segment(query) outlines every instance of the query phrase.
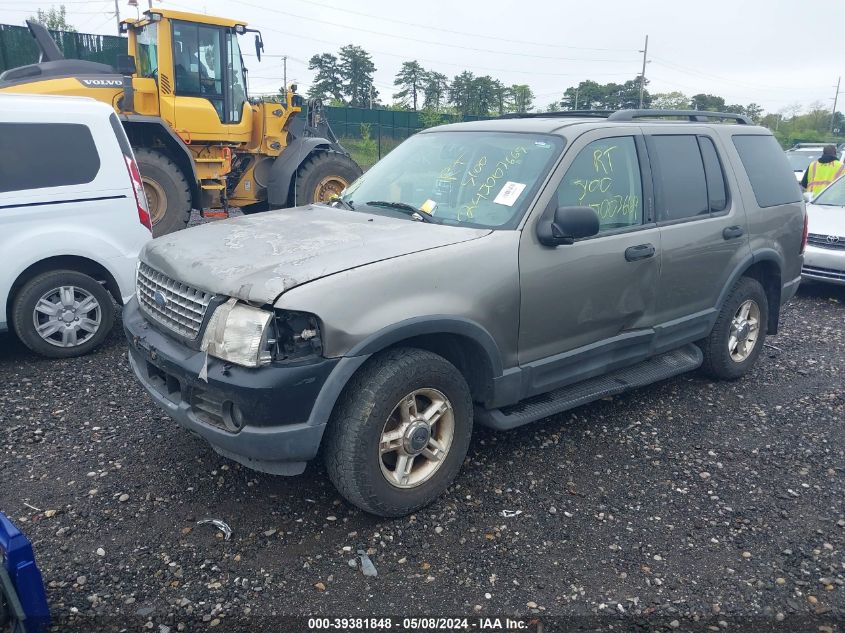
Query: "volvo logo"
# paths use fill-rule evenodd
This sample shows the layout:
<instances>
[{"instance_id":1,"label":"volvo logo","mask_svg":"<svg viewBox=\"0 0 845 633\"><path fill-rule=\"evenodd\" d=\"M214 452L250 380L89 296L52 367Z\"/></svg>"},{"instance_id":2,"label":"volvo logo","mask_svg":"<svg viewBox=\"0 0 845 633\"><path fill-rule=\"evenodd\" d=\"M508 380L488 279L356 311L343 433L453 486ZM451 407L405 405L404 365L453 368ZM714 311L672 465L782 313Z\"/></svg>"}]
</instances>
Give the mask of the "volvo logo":
<instances>
[{"instance_id":1,"label":"volvo logo","mask_svg":"<svg viewBox=\"0 0 845 633\"><path fill-rule=\"evenodd\" d=\"M155 291L154 296L153 294L153 299L156 305L160 308L165 308L169 303L166 297L159 291Z\"/></svg>"},{"instance_id":2,"label":"volvo logo","mask_svg":"<svg viewBox=\"0 0 845 633\"><path fill-rule=\"evenodd\" d=\"M827 243L830 244L838 244L843 239L838 236L834 235L828 235L826 238Z\"/></svg>"},{"instance_id":3,"label":"volvo logo","mask_svg":"<svg viewBox=\"0 0 845 633\"><path fill-rule=\"evenodd\" d=\"M79 79L79 81L88 87L122 87L123 83L123 79Z\"/></svg>"}]
</instances>

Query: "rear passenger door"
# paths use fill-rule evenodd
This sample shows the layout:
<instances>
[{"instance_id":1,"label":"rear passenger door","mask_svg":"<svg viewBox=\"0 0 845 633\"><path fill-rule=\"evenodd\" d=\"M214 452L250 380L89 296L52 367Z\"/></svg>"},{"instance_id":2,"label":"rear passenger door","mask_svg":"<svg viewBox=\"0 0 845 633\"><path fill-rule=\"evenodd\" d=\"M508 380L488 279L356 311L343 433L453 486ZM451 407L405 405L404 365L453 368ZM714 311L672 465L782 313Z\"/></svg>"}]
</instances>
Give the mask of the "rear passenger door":
<instances>
[{"instance_id":1,"label":"rear passenger door","mask_svg":"<svg viewBox=\"0 0 845 633\"><path fill-rule=\"evenodd\" d=\"M721 293L739 265L750 254L746 216L731 173L725 169L727 162L719 137L706 128L684 127L683 133L677 133L677 123L672 134L667 127L647 130L646 141L655 192L655 212L661 238L662 258L656 309L655 349L659 352L708 335Z\"/></svg>"}]
</instances>

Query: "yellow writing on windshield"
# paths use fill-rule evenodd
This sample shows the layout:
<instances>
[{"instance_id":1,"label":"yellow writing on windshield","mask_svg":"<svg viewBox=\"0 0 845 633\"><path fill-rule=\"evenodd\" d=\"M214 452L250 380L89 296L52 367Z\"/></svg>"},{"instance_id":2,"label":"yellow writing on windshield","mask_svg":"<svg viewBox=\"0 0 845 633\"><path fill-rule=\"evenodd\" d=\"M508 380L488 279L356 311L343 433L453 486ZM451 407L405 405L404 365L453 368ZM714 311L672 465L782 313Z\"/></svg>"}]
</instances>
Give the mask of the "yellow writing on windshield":
<instances>
[{"instance_id":1,"label":"yellow writing on windshield","mask_svg":"<svg viewBox=\"0 0 845 633\"><path fill-rule=\"evenodd\" d=\"M462 206L458 213L457 220L473 219L475 211L483 200L489 200L491 195L510 167L519 164L521 160L527 153L527 149L520 145L509 152L495 164L492 172L484 179L479 178L480 186L472 198ZM487 157L483 156L476 165L480 165L483 159L482 172L487 163ZM474 174L470 185L475 186L477 174ZM465 177L461 185L470 184Z\"/></svg>"},{"instance_id":2,"label":"yellow writing on windshield","mask_svg":"<svg viewBox=\"0 0 845 633\"><path fill-rule=\"evenodd\" d=\"M451 165L441 170L439 177L440 180L454 181L457 180L458 171L458 167L463 166L467 163L463 162L464 153L461 153L452 163Z\"/></svg>"}]
</instances>

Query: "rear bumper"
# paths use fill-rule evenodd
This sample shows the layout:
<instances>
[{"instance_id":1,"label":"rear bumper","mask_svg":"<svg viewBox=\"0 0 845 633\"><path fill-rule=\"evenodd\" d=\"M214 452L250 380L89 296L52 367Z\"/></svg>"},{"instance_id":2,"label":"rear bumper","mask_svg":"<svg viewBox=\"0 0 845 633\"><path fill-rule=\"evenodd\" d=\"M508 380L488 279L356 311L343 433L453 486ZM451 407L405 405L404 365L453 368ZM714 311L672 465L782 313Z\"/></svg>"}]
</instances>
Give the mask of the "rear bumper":
<instances>
[{"instance_id":1,"label":"rear bumper","mask_svg":"<svg viewBox=\"0 0 845 633\"><path fill-rule=\"evenodd\" d=\"M313 362L286 365L278 364L252 369L235 366L211 357L207 358L208 382L197 378L207 355L166 336L148 324L139 311L137 302L134 298L123 310L123 323L128 342L130 364L136 377L157 404L180 425L208 441L217 452L256 470L277 474L293 475L302 472L306 462L316 456L327 420L313 417L315 404L339 360L321 358ZM242 410L243 423L239 425L233 415L233 406Z\"/></svg>"}]
</instances>

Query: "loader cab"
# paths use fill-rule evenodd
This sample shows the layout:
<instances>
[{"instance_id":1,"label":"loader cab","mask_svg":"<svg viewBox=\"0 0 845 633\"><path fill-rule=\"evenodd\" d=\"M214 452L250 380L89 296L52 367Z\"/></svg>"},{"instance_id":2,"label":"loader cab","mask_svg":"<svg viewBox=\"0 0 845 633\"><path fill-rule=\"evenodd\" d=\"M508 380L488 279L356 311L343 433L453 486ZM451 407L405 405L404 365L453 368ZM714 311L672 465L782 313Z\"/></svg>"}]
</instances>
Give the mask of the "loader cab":
<instances>
[{"instance_id":1,"label":"loader cab","mask_svg":"<svg viewBox=\"0 0 845 633\"><path fill-rule=\"evenodd\" d=\"M145 19L134 24L130 35L130 49L134 45L138 78L155 79L159 93L160 115L171 124L186 141L221 141L244 142L249 140L252 126L251 111L247 96L247 73L242 59L238 35L246 32L244 24L218 18L175 11L156 10L145 13Z\"/></svg>"}]
</instances>

